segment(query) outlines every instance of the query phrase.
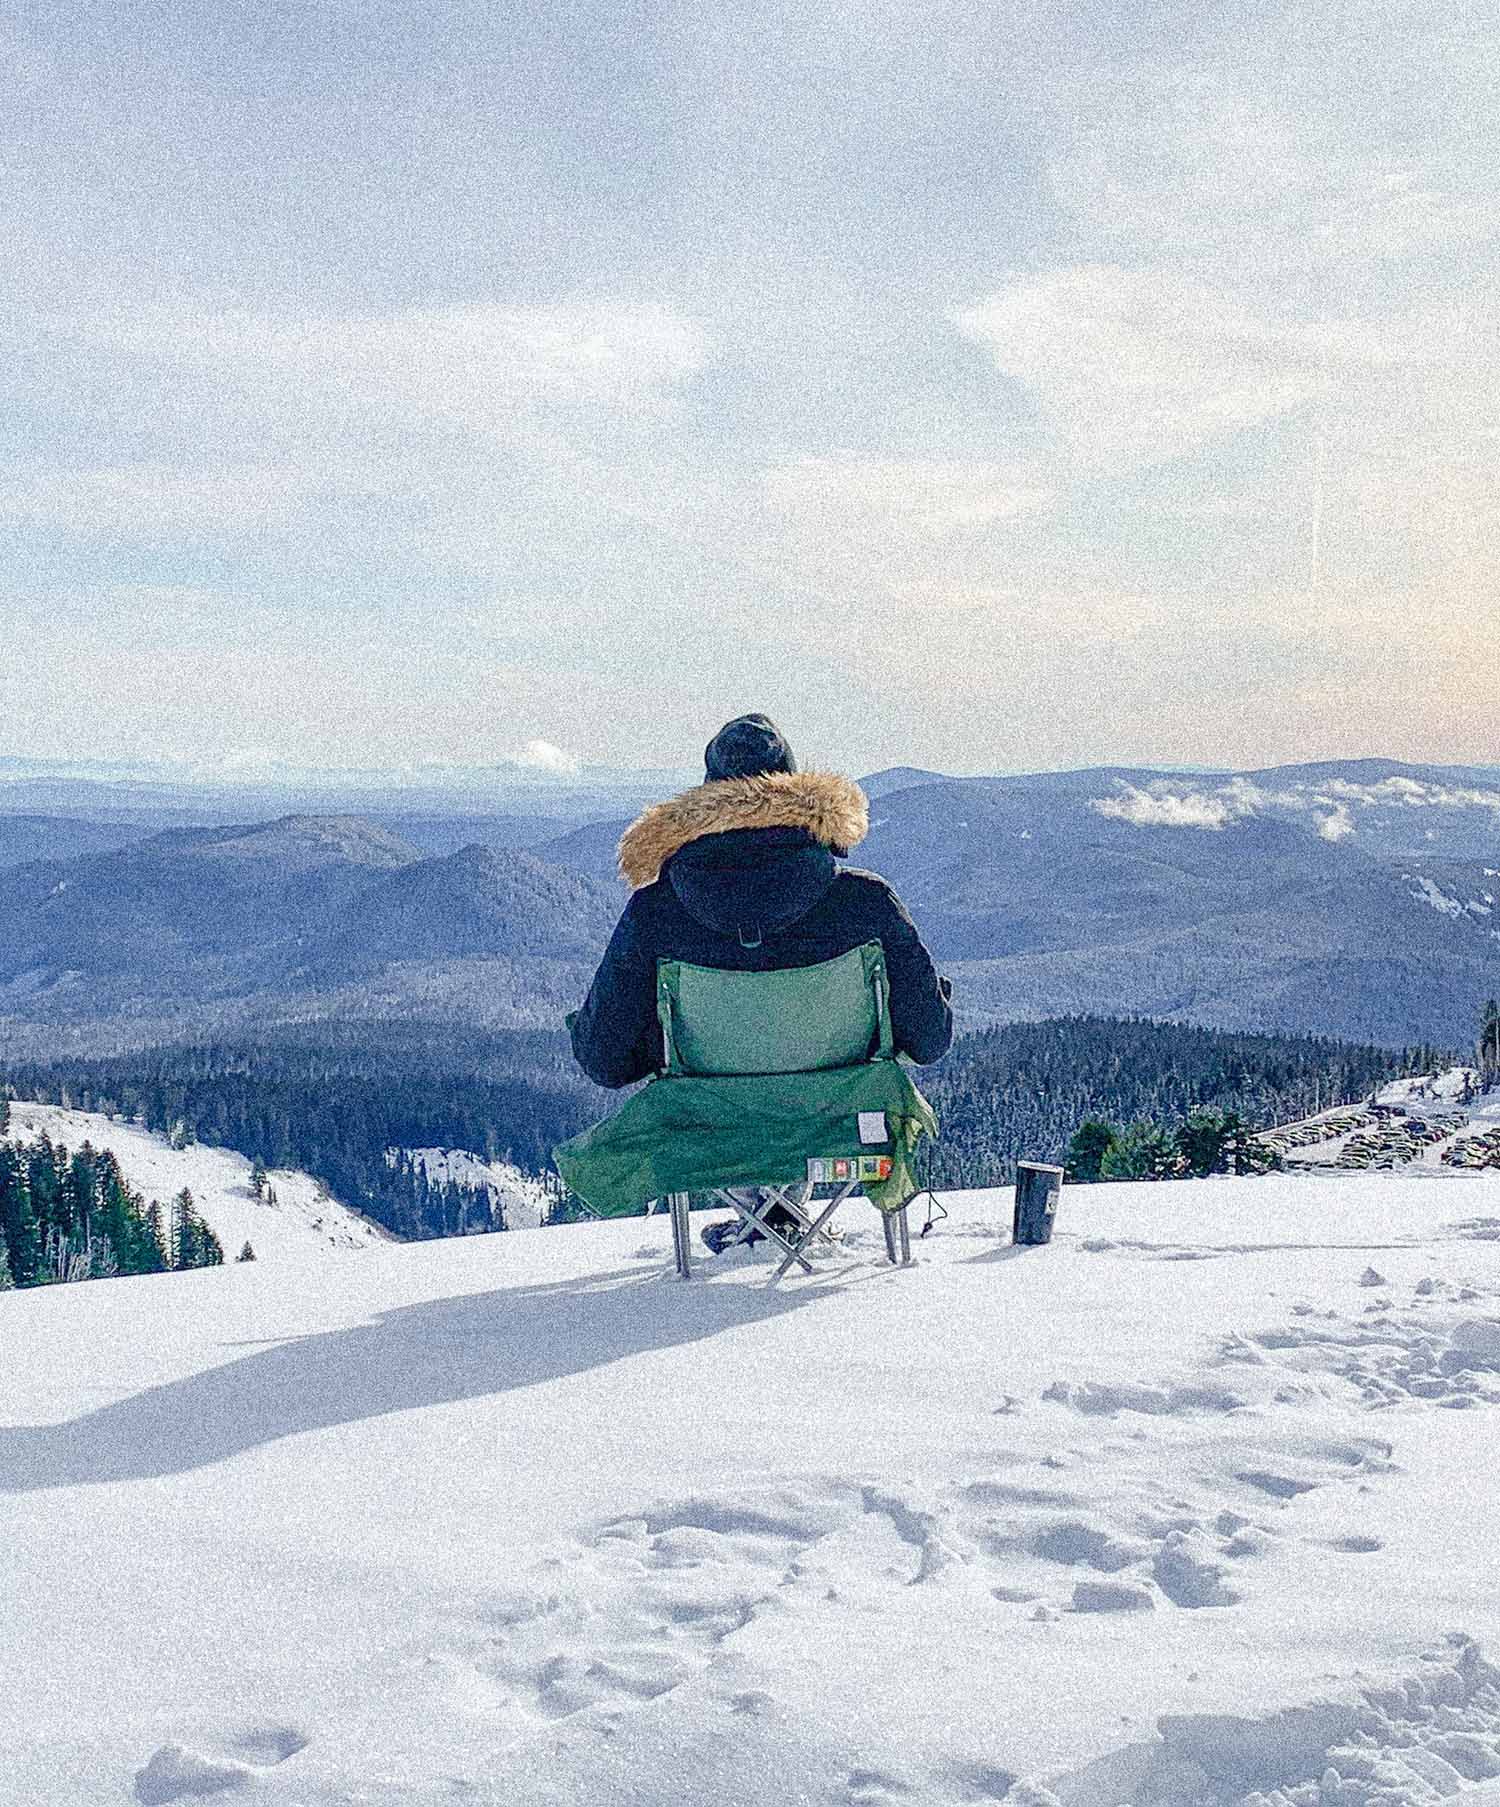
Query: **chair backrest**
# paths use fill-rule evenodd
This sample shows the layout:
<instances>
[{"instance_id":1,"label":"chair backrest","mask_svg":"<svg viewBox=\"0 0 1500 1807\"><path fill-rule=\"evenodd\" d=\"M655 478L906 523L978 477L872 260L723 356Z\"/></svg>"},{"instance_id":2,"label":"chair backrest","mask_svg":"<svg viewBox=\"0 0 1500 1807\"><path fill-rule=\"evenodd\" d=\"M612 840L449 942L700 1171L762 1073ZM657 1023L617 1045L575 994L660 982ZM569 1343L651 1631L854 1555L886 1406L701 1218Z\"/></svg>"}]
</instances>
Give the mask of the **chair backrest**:
<instances>
[{"instance_id":1,"label":"chair backrest","mask_svg":"<svg viewBox=\"0 0 1500 1807\"><path fill-rule=\"evenodd\" d=\"M807 1072L855 1065L894 1054L884 951L879 941L871 941L833 959L808 966L752 972L706 968L679 961L659 960L657 974L658 1014L663 1036L665 1073L683 1075L743 1075Z\"/></svg>"}]
</instances>

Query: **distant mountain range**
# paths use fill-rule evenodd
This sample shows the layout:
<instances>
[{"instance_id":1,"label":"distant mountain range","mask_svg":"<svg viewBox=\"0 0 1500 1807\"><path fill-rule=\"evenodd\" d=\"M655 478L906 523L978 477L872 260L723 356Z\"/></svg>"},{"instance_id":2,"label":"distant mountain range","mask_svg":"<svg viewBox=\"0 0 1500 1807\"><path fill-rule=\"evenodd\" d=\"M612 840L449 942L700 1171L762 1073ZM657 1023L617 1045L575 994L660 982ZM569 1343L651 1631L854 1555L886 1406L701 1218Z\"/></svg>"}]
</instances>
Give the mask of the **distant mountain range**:
<instances>
[{"instance_id":1,"label":"distant mountain range","mask_svg":"<svg viewBox=\"0 0 1500 1807\"><path fill-rule=\"evenodd\" d=\"M1467 1044L1477 1003L1500 988L1500 921L1486 867L1500 870L1500 791L1479 768L1430 768L1385 761L1354 761L1221 773L1164 774L1130 767L965 780L897 768L863 780L872 801L871 831L854 862L886 875L906 898L936 954L953 972L967 1013L990 1021L1080 1011L1172 1017L1229 1027L1304 1030L1393 1043ZM538 851L605 882L623 819L575 830Z\"/></svg>"},{"instance_id":2,"label":"distant mountain range","mask_svg":"<svg viewBox=\"0 0 1500 1807\"><path fill-rule=\"evenodd\" d=\"M963 780L903 767L868 776L872 832L854 860L889 877L909 903L972 1022L1083 1012L1153 1015L1232 1027L1314 1031L1390 1043L1468 1044L1478 1004L1500 990L1500 785L1492 770L1357 760L1238 773L1164 773L1128 767ZM617 836L641 800L612 789L589 794L595 818L579 821L568 808L523 815L388 811L282 815L274 821L147 830L72 814L0 813L0 1022L30 1025L150 1016L382 1009L545 1023L581 993L624 898L613 864Z\"/></svg>"},{"instance_id":3,"label":"distant mountain range","mask_svg":"<svg viewBox=\"0 0 1500 1807\"><path fill-rule=\"evenodd\" d=\"M447 969L470 960L535 965L540 980L561 962L569 991L603 945L618 909L615 889L522 851L478 846L427 858L384 828L357 818L292 816L265 824L170 830L121 848L14 866L0 873L0 1014L33 1021L126 1017L143 1012L192 1015L196 1008L273 1001L310 1008L320 995L385 975L380 999L391 1002L395 966L419 990L431 982L433 965Z\"/></svg>"},{"instance_id":4,"label":"distant mountain range","mask_svg":"<svg viewBox=\"0 0 1500 1807\"><path fill-rule=\"evenodd\" d=\"M425 814L487 818L548 816L573 822L612 810L637 808L649 799L693 783L693 774L672 769L636 770L504 760L481 767L427 761L411 767L358 770L304 766L276 760L231 760L193 765L161 761L39 760L0 755L0 815L29 811L104 821L130 820L158 827L274 818L289 814Z\"/></svg>"}]
</instances>

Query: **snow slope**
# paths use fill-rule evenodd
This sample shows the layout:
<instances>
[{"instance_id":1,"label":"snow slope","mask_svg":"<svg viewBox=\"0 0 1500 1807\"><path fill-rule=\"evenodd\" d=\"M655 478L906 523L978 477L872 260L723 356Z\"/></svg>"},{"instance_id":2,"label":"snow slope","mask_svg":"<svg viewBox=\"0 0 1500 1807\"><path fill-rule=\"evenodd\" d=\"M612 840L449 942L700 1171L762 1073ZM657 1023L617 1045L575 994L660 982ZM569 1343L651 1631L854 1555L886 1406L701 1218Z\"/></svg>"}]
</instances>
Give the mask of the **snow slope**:
<instances>
[{"instance_id":1,"label":"snow slope","mask_svg":"<svg viewBox=\"0 0 1500 1807\"><path fill-rule=\"evenodd\" d=\"M869 1807L1008 1800L1020 1807L1500 1803L1500 1488L1500 1177L1444 1179L1300 1176L1068 1189L1049 1248L1010 1247L1008 1193L959 1194L906 1271L884 1267L873 1212L848 1207L849 1238L808 1277L773 1286L753 1252L704 1262L688 1284L672 1277L660 1218L372 1250L358 1263L241 1266L0 1297L0 1803L53 1807L231 1798L286 1807L857 1803Z\"/></svg>"},{"instance_id":2,"label":"snow slope","mask_svg":"<svg viewBox=\"0 0 1500 1807\"><path fill-rule=\"evenodd\" d=\"M258 1259L302 1258L327 1252L369 1248L395 1240L384 1228L326 1195L311 1176L297 1170L274 1170L268 1175L274 1202L256 1198L250 1183L251 1162L233 1151L196 1144L177 1150L165 1139L139 1126L95 1113L32 1102L12 1101L10 1137L26 1139L43 1132L73 1152L85 1142L114 1154L127 1181L134 1189L166 1208L184 1187L191 1190L197 1210L223 1245L226 1261L233 1261L248 1240Z\"/></svg>"},{"instance_id":3,"label":"snow slope","mask_svg":"<svg viewBox=\"0 0 1500 1807\"><path fill-rule=\"evenodd\" d=\"M388 1162L405 1157L421 1170L432 1185L454 1184L476 1195L475 1221L488 1224L489 1215L499 1210L508 1229L539 1228L548 1212L549 1198L541 1180L504 1161L489 1161L469 1150L435 1147L388 1150ZM478 1206L478 1194L485 1194L484 1206Z\"/></svg>"}]
</instances>

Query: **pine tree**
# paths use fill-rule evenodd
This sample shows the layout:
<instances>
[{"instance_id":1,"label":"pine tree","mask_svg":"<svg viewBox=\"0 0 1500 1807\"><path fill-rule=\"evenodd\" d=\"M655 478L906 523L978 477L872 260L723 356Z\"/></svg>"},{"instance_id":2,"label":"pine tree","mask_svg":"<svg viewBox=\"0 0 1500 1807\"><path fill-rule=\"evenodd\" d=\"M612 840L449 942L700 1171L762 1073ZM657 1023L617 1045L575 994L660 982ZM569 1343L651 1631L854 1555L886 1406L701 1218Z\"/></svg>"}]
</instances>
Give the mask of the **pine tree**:
<instances>
[{"instance_id":1,"label":"pine tree","mask_svg":"<svg viewBox=\"0 0 1500 1807\"><path fill-rule=\"evenodd\" d=\"M1197 1111L1177 1127L1175 1138L1177 1151L1187 1174L1193 1177L1202 1177L1224 1171L1227 1164L1227 1149L1242 1127L1238 1115L1232 1112Z\"/></svg>"},{"instance_id":2,"label":"pine tree","mask_svg":"<svg viewBox=\"0 0 1500 1807\"><path fill-rule=\"evenodd\" d=\"M172 1258L160 1204L153 1200L144 1212L143 1221L143 1236L154 1264L147 1271L157 1272L168 1271L172 1268Z\"/></svg>"},{"instance_id":3,"label":"pine tree","mask_svg":"<svg viewBox=\"0 0 1500 1807\"><path fill-rule=\"evenodd\" d=\"M183 1270L222 1264L224 1259L222 1246L214 1233L197 1212L190 1189L184 1187L173 1203L172 1264L174 1269Z\"/></svg>"},{"instance_id":4,"label":"pine tree","mask_svg":"<svg viewBox=\"0 0 1500 1807\"><path fill-rule=\"evenodd\" d=\"M249 1182L254 1195L259 1199L263 1199L266 1191L268 1179L268 1173L263 1163L258 1158L252 1165Z\"/></svg>"},{"instance_id":5,"label":"pine tree","mask_svg":"<svg viewBox=\"0 0 1500 1807\"><path fill-rule=\"evenodd\" d=\"M1105 1180L1166 1179L1176 1175L1179 1157L1172 1138L1156 1124L1146 1121L1129 1124L1100 1162L1101 1176Z\"/></svg>"},{"instance_id":6,"label":"pine tree","mask_svg":"<svg viewBox=\"0 0 1500 1807\"><path fill-rule=\"evenodd\" d=\"M9 1264L8 1251L2 1234L0 1237L0 1292L13 1289L15 1283Z\"/></svg>"},{"instance_id":7,"label":"pine tree","mask_svg":"<svg viewBox=\"0 0 1500 1807\"><path fill-rule=\"evenodd\" d=\"M186 1270L197 1266L198 1243L197 1230L198 1219L194 1207L194 1200L189 1188L185 1187L173 1200L171 1222L171 1265L174 1270Z\"/></svg>"},{"instance_id":8,"label":"pine tree","mask_svg":"<svg viewBox=\"0 0 1500 1807\"><path fill-rule=\"evenodd\" d=\"M1248 1125L1236 1119L1234 1128L1226 1139L1225 1154L1228 1167L1237 1176L1258 1175L1281 1170L1284 1164L1281 1154L1269 1148L1257 1138Z\"/></svg>"},{"instance_id":9,"label":"pine tree","mask_svg":"<svg viewBox=\"0 0 1500 1807\"><path fill-rule=\"evenodd\" d=\"M240 1262L251 1262L257 1259L252 1245L248 1239L244 1244L237 1259Z\"/></svg>"},{"instance_id":10,"label":"pine tree","mask_svg":"<svg viewBox=\"0 0 1500 1807\"><path fill-rule=\"evenodd\" d=\"M16 1287L34 1284L39 1275L42 1255L42 1240L32 1202L27 1166L15 1146L4 1142L0 1147L0 1237L7 1250L9 1271Z\"/></svg>"},{"instance_id":11,"label":"pine tree","mask_svg":"<svg viewBox=\"0 0 1500 1807\"><path fill-rule=\"evenodd\" d=\"M1101 1164L1104 1158L1117 1144L1118 1132L1113 1124L1090 1118L1081 1123L1069 1142L1064 1162L1070 1180L1088 1183L1101 1179Z\"/></svg>"},{"instance_id":12,"label":"pine tree","mask_svg":"<svg viewBox=\"0 0 1500 1807\"><path fill-rule=\"evenodd\" d=\"M200 1266L224 1265L224 1253L222 1245L213 1230L200 1218L198 1224Z\"/></svg>"}]
</instances>

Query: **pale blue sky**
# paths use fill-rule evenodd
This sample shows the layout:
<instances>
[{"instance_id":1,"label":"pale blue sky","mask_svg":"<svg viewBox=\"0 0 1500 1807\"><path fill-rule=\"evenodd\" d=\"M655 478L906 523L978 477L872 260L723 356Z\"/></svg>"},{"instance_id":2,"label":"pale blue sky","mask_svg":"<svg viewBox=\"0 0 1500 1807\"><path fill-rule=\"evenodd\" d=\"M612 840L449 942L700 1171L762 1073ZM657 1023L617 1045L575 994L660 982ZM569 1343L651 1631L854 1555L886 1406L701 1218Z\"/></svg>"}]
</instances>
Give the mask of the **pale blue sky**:
<instances>
[{"instance_id":1,"label":"pale blue sky","mask_svg":"<svg viewBox=\"0 0 1500 1807\"><path fill-rule=\"evenodd\" d=\"M1123 760L1231 765L1360 753L1496 760L1499 366L1500 30L1492 7L1458 0L1096 6L812 0L793 6L112 3L11 9L0 29L0 647L0 752L291 759L357 765L506 757L538 739L592 763L686 764L719 720L746 707L771 711L809 762L979 770Z\"/></svg>"}]
</instances>

